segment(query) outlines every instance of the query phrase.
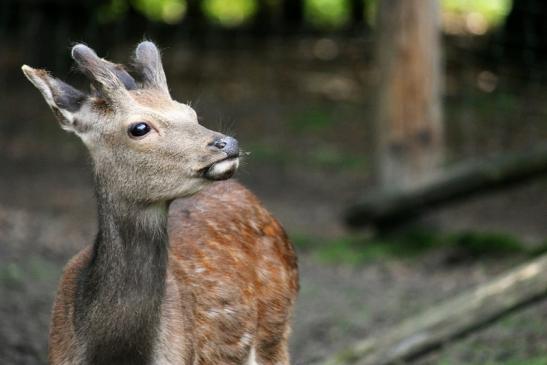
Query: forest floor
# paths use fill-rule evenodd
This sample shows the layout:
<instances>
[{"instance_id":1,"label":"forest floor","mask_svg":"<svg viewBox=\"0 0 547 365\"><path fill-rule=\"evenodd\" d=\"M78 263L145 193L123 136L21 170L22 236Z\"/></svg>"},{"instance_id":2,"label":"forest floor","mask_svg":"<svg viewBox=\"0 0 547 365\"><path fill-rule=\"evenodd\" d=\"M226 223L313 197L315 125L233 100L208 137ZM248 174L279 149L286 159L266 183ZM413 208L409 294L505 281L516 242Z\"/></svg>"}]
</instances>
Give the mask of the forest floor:
<instances>
[{"instance_id":1,"label":"forest floor","mask_svg":"<svg viewBox=\"0 0 547 365\"><path fill-rule=\"evenodd\" d=\"M351 68L343 64L331 74L318 66L310 71L291 63L291 69L275 66L272 75L256 62L242 68L255 77L250 83L240 71L226 76L222 63L202 66L210 79L192 80L173 86L175 95L187 95L210 128L234 131L249 155L238 176L282 222L298 249L301 277L301 290L294 318L291 351L294 364L313 364L358 339L373 336L442 301L486 281L524 261L546 244L547 179L439 209L422 220L428 227L379 240L366 232L349 232L340 219L344 208L364 191L372 187L371 158L370 93L354 81ZM50 309L63 264L94 238L96 221L90 164L76 137L63 134L32 87L17 79L12 91L0 104L0 148L2 163L0 178L0 364L46 364L46 343ZM526 97L529 114L522 116L520 98L491 100L480 94L463 104L450 98L450 86L447 100L450 161L457 161L509 149L518 149L546 139L546 127L537 128L539 98ZM547 364L547 300L506 316L492 325L445 346L414 362L418 364ZM487 121L479 127L474 122L488 113L496 109L498 123ZM238 56L233 66L239 71L246 55ZM276 83L270 91L262 86L281 81L286 88ZM515 110L497 110L502 103ZM355 100L355 95L362 97L363 103ZM515 113L520 116L516 126Z\"/></svg>"},{"instance_id":2,"label":"forest floor","mask_svg":"<svg viewBox=\"0 0 547 365\"><path fill-rule=\"evenodd\" d=\"M313 364L357 339L374 335L431 306L488 280L528 258L526 253L518 251L505 234L475 234L466 245L462 235L418 233L400 238L401 242L378 242L352 234L336 235L326 239L323 232L337 217L328 210L329 203L323 199L297 199L298 191L291 192L289 181L279 196L256 183L253 189L284 223L298 247L301 276L301 290L295 315L292 339L292 354L295 364ZM0 179L0 341L0 364L45 364L47 330L51 305L62 267L70 257L93 239L95 227L95 208L88 164L31 164L21 170L21 164L3 163L3 171L9 178ZM543 356L547 351L547 300L520 312L507 316L497 323L462 340L451 343L416 363L425 364L466 364L505 363L510 360L530 364L527 360ZM513 191L510 201L546 191L544 182ZM321 228L316 231L310 228L303 233L302 222L292 223L292 215L308 215L317 215L308 219ZM458 208L464 215L475 210L472 204L496 206L502 204L492 197L491 202L474 202ZM442 239L455 242L454 236L460 244L443 244ZM423 239L426 249L418 245ZM505 201L505 195L497 198Z\"/></svg>"},{"instance_id":3,"label":"forest floor","mask_svg":"<svg viewBox=\"0 0 547 365\"><path fill-rule=\"evenodd\" d=\"M300 192L291 187L290 181L278 180L284 191L271 191L250 177L243 175L244 179L252 180L253 189L285 225L298 248L301 276L301 290L295 315L292 339L292 354L295 364L318 364L322 358L360 338L374 335L425 309L462 291L484 282L530 257L524 251L519 250L508 232L493 234L435 234L419 232L381 243L355 233L344 233L338 222L339 201L334 197L328 198L328 176L323 178L325 193L319 198L299 198ZM0 340L0 364L45 364L47 330L51 305L62 267L70 257L93 239L95 227L95 209L88 163L34 163L25 165L4 160L2 171L6 174L0 181ZM462 340L451 343L416 363L425 364L466 364L505 363L510 360L525 364L547 353L547 300L518 313L512 314L497 323ZM482 208L486 211L515 203L531 206L537 202L523 202L535 196L546 196L544 181L499 196L464 204L453 211L443 213L450 220L476 213ZM527 216L541 225L545 216L525 210ZM327 237L325 230L335 232ZM293 217L306 217L295 221Z\"/></svg>"}]
</instances>

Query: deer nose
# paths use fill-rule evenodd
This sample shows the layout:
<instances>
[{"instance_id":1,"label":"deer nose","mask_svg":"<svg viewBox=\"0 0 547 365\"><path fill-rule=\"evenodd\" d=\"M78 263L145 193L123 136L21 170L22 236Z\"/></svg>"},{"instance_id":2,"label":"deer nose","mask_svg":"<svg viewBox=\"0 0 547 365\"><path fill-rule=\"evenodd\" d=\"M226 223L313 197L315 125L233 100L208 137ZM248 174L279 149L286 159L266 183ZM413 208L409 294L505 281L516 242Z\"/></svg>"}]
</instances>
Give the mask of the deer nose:
<instances>
[{"instance_id":1,"label":"deer nose","mask_svg":"<svg viewBox=\"0 0 547 365\"><path fill-rule=\"evenodd\" d=\"M227 136L225 136L214 141L212 144L215 147L228 155L228 158L238 157L239 155L239 146L238 142L235 138Z\"/></svg>"}]
</instances>

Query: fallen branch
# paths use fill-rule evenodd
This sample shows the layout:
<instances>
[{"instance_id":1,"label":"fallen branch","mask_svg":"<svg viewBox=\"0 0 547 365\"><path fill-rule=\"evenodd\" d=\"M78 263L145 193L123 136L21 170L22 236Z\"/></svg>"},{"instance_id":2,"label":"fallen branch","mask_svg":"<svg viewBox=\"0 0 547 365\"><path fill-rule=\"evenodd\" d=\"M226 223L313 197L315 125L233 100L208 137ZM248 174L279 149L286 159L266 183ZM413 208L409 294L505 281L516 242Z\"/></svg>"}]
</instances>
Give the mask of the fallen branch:
<instances>
[{"instance_id":1,"label":"fallen branch","mask_svg":"<svg viewBox=\"0 0 547 365\"><path fill-rule=\"evenodd\" d=\"M336 354L324 363L330 365L346 365L350 364L369 365L384 365L400 363L402 361L414 358L447 342L492 322L503 315L543 297L547 297L547 255L542 256L466 293L432 308L419 315L404 322L399 326L375 337L358 342L349 348Z\"/></svg>"},{"instance_id":2,"label":"fallen branch","mask_svg":"<svg viewBox=\"0 0 547 365\"><path fill-rule=\"evenodd\" d=\"M478 162L464 164L445 173L441 176L428 184L412 191L377 191L367 195L348 210L345 219L348 224L354 227L372 225L382 229L390 228L416 217L436 207L478 194L493 191L527 181L538 176L547 174L547 144L532 151L524 153L504 154L495 158Z\"/></svg>"}]
</instances>

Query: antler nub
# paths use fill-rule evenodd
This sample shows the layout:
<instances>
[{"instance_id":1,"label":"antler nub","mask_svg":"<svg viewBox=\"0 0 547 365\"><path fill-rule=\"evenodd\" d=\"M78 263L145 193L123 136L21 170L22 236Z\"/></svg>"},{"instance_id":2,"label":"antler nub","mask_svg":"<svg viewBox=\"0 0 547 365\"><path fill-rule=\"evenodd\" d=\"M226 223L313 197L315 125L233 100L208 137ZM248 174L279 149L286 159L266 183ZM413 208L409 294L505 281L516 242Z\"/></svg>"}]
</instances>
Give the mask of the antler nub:
<instances>
[{"instance_id":1,"label":"antler nub","mask_svg":"<svg viewBox=\"0 0 547 365\"><path fill-rule=\"evenodd\" d=\"M143 41L136 47L134 59L135 67L140 73L142 77L143 87L148 88L155 88L160 90L169 95L169 92L165 74L162 65L160 53L155 44L149 41Z\"/></svg>"},{"instance_id":2,"label":"antler nub","mask_svg":"<svg viewBox=\"0 0 547 365\"><path fill-rule=\"evenodd\" d=\"M71 55L78 65L81 71L92 81L103 97L110 100L126 96L126 82L130 87L135 88L135 83L132 77L120 67L121 71L114 69L118 66L98 57L95 51L83 44L77 44L72 48ZM121 73L121 77L116 73Z\"/></svg>"}]
</instances>

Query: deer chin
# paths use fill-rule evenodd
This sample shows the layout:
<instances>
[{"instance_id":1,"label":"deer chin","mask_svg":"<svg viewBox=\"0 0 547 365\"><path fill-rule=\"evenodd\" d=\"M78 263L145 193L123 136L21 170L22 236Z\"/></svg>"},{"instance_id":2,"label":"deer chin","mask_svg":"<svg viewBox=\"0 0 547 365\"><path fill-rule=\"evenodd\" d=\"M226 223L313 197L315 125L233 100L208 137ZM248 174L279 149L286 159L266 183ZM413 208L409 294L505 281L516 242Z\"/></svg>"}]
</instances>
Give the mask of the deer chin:
<instances>
[{"instance_id":1,"label":"deer chin","mask_svg":"<svg viewBox=\"0 0 547 365\"><path fill-rule=\"evenodd\" d=\"M231 158L227 158L216 162L212 164L205 170L203 175L206 179L216 181L221 180L225 180L230 178L234 175L236 171L239 166L239 157L233 157Z\"/></svg>"}]
</instances>

